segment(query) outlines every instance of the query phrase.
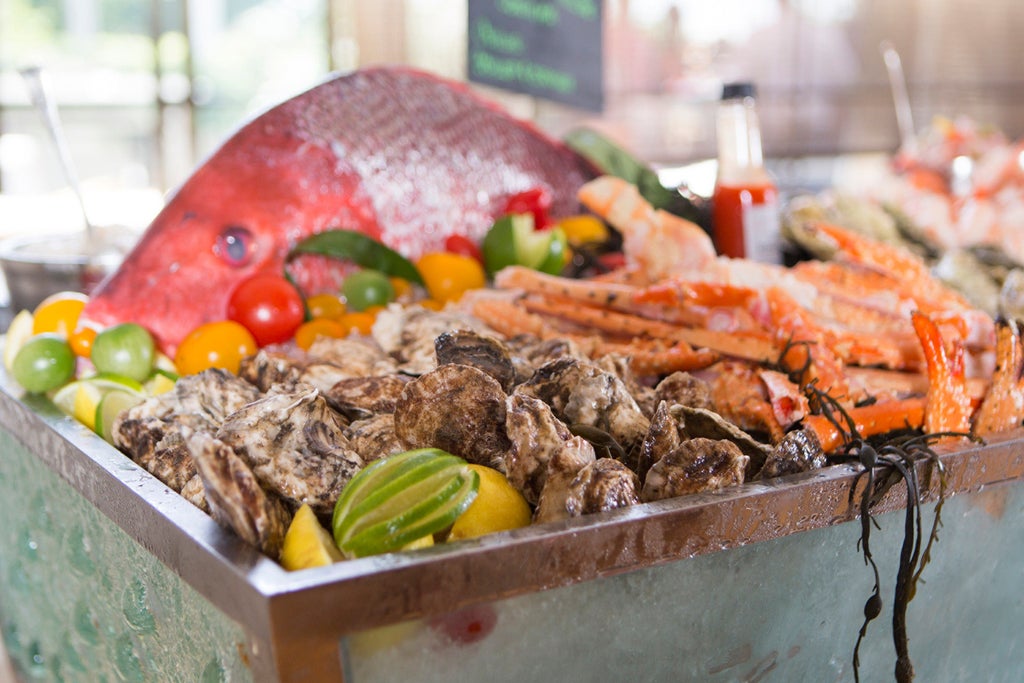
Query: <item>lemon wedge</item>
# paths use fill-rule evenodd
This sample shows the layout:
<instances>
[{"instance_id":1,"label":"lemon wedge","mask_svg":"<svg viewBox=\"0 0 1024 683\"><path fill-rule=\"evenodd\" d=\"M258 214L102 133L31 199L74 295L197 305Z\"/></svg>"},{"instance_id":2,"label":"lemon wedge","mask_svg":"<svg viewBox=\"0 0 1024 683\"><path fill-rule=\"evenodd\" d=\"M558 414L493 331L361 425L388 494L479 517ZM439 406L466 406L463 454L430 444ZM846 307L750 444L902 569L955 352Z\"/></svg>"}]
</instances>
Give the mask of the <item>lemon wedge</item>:
<instances>
[{"instance_id":1,"label":"lemon wedge","mask_svg":"<svg viewBox=\"0 0 1024 683\"><path fill-rule=\"evenodd\" d=\"M7 330L4 344L3 355L4 366L9 373L12 368L14 359L20 349L33 334L33 314L27 310L21 310L13 319Z\"/></svg>"},{"instance_id":2,"label":"lemon wedge","mask_svg":"<svg viewBox=\"0 0 1024 683\"><path fill-rule=\"evenodd\" d=\"M290 571L331 564L343 559L330 534L324 529L308 504L303 504L296 513L285 535L281 556L281 564Z\"/></svg>"},{"instance_id":3,"label":"lemon wedge","mask_svg":"<svg viewBox=\"0 0 1024 683\"><path fill-rule=\"evenodd\" d=\"M523 496L507 479L499 470L484 466L472 464L468 466L480 475L480 485L476 497L466 511L455 520L448 536L449 541L471 538L500 531L513 529L529 525L532 518L531 508Z\"/></svg>"}]
</instances>

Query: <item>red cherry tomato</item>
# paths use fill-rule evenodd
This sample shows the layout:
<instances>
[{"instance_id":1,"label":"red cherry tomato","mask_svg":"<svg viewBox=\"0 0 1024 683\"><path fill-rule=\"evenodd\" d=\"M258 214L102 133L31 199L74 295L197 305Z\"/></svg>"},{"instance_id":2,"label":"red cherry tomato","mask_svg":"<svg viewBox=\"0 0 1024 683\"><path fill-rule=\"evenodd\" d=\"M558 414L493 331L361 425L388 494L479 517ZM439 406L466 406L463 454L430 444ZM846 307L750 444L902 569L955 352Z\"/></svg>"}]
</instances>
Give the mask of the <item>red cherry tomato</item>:
<instances>
[{"instance_id":1,"label":"red cherry tomato","mask_svg":"<svg viewBox=\"0 0 1024 683\"><path fill-rule=\"evenodd\" d=\"M248 329L260 347L270 344L288 341L303 321L305 314L302 298L296 288L282 276L266 273L254 275L241 282L232 293L228 304L227 317Z\"/></svg>"},{"instance_id":2,"label":"red cherry tomato","mask_svg":"<svg viewBox=\"0 0 1024 683\"><path fill-rule=\"evenodd\" d=\"M532 214L534 218L534 227L538 230L547 229L554 224L547 215L552 203L552 198L549 192L543 187L536 187L510 196L506 203L504 214Z\"/></svg>"},{"instance_id":3,"label":"red cherry tomato","mask_svg":"<svg viewBox=\"0 0 1024 683\"><path fill-rule=\"evenodd\" d=\"M479 246L469 238L464 235L458 234L454 234L445 239L444 250L446 252L470 257L476 259L478 262L483 263L483 257Z\"/></svg>"}]
</instances>

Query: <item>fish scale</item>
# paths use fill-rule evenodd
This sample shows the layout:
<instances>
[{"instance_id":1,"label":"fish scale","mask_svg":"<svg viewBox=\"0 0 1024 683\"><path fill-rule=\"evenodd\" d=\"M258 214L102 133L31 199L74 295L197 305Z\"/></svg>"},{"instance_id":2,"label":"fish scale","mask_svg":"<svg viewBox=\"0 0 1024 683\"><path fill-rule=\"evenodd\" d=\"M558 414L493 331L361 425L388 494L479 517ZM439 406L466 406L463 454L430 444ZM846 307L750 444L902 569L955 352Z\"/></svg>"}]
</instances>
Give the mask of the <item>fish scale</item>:
<instances>
[{"instance_id":1,"label":"fish scale","mask_svg":"<svg viewBox=\"0 0 1024 683\"><path fill-rule=\"evenodd\" d=\"M430 251L443 250L446 238L457 233L479 242L513 194L540 187L551 193L553 216L578 213L577 190L598 173L588 162L529 123L515 119L462 84L408 68L378 67L335 77L263 113L239 129L180 186L117 271L97 287L82 317L101 326L129 320L148 327L165 353L172 354L185 335L203 323L224 319L230 294L240 281L259 272L282 272L289 250L303 237L335 227L365 232L412 259ZM327 258L305 258L290 271L307 294L337 286L344 271ZM226 236L237 239L228 249Z\"/></svg>"}]
</instances>

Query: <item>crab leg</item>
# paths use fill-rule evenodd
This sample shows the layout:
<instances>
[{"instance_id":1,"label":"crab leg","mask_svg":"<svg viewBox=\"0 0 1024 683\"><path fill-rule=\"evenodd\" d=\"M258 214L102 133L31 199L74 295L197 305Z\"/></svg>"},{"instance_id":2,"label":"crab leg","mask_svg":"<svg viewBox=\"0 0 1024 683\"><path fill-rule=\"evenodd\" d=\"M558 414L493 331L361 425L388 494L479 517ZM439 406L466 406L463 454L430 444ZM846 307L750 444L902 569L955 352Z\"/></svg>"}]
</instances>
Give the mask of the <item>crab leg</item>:
<instances>
[{"instance_id":1,"label":"crab leg","mask_svg":"<svg viewBox=\"0 0 1024 683\"><path fill-rule=\"evenodd\" d=\"M927 315L915 311L912 315L912 322L920 340L926 361L929 381L924 425L925 431L930 433L947 432L969 432L972 402L968 393L964 373L964 348L958 339L954 342L951 354L947 354L939 329Z\"/></svg>"},{"instance_id":2,"label":"crab leg","mask_svg":"<svg viewBox=\"0 0 1024 683\"><path fill-rule=\"evenodd\" d=\"M974 420L974 433L978 435L991 434L1019 427L1024 417L1024 356L1019 322L1001 319L997 321L996 334L996 366L991 385L983 399Z\"/></svg>"},{"instance_id":3,"label":"crab leg","mask_svg":"<svg viewBox=\"0 0 1024 683\"><path fill-rule=\"evenodd\" d=\"M845 412L853 422L857 435L864 438L901 429L917 429L923 425L926 399L916 398L886 401L860 407L848 408ZM844 420L840 419L843 428L838 427L830 418L824 415L812 415L804 418L803 427L814 432L826 453L834 451L853 435L846 432Z\"/></svg>"}]
</instances>

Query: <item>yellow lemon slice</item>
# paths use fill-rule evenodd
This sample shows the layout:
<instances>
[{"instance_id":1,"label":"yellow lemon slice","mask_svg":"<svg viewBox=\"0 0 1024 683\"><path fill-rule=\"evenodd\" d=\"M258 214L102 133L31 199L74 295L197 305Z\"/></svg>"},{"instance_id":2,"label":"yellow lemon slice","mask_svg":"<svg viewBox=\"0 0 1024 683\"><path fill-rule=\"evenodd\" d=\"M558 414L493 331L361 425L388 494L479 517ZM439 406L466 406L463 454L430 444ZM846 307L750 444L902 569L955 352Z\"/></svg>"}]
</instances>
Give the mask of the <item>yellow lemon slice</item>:
<instances>
[{"instance_id":1,"label":"yellow lemon slice","mask_svg":"<svg viewBox=\"0 0 1024 683\"><path fill-rule=\"evenodd\" d=\"M466 511L456 519L448 536L449 541L471 538L491 533L513 529L529 525L532 518L531 508L520 492L514 488L504 475L495 469L479 465L472 464L468 466L480 475L480 485L475 499Z\"/></svg>"},{"instance_id":2,"label":"yellow lemon slice","mask_svg":"<svg viewBox=\"0 0 1024 683\"><path fill-rule=\"evenodd\" d=\"M21 310L13 319L7 330L4 344L3 355L4 366L9 373L12 369L14 357L27 340L33 336L33 329L34 319L32 313L27 310Z\"/></svg>"},{"instance_id":3,"label":"yellow lemon slice","mask_svg":"<svg viewBox=\"0 0 1024 683\"><path fill-rule=\"evenodd\" d=\"M281 564L290 571L331 564L343 559L330 534L322 526L309 505L304 504L297 511L285 535L281 556Z\"/></svg>"}]
</instances>

